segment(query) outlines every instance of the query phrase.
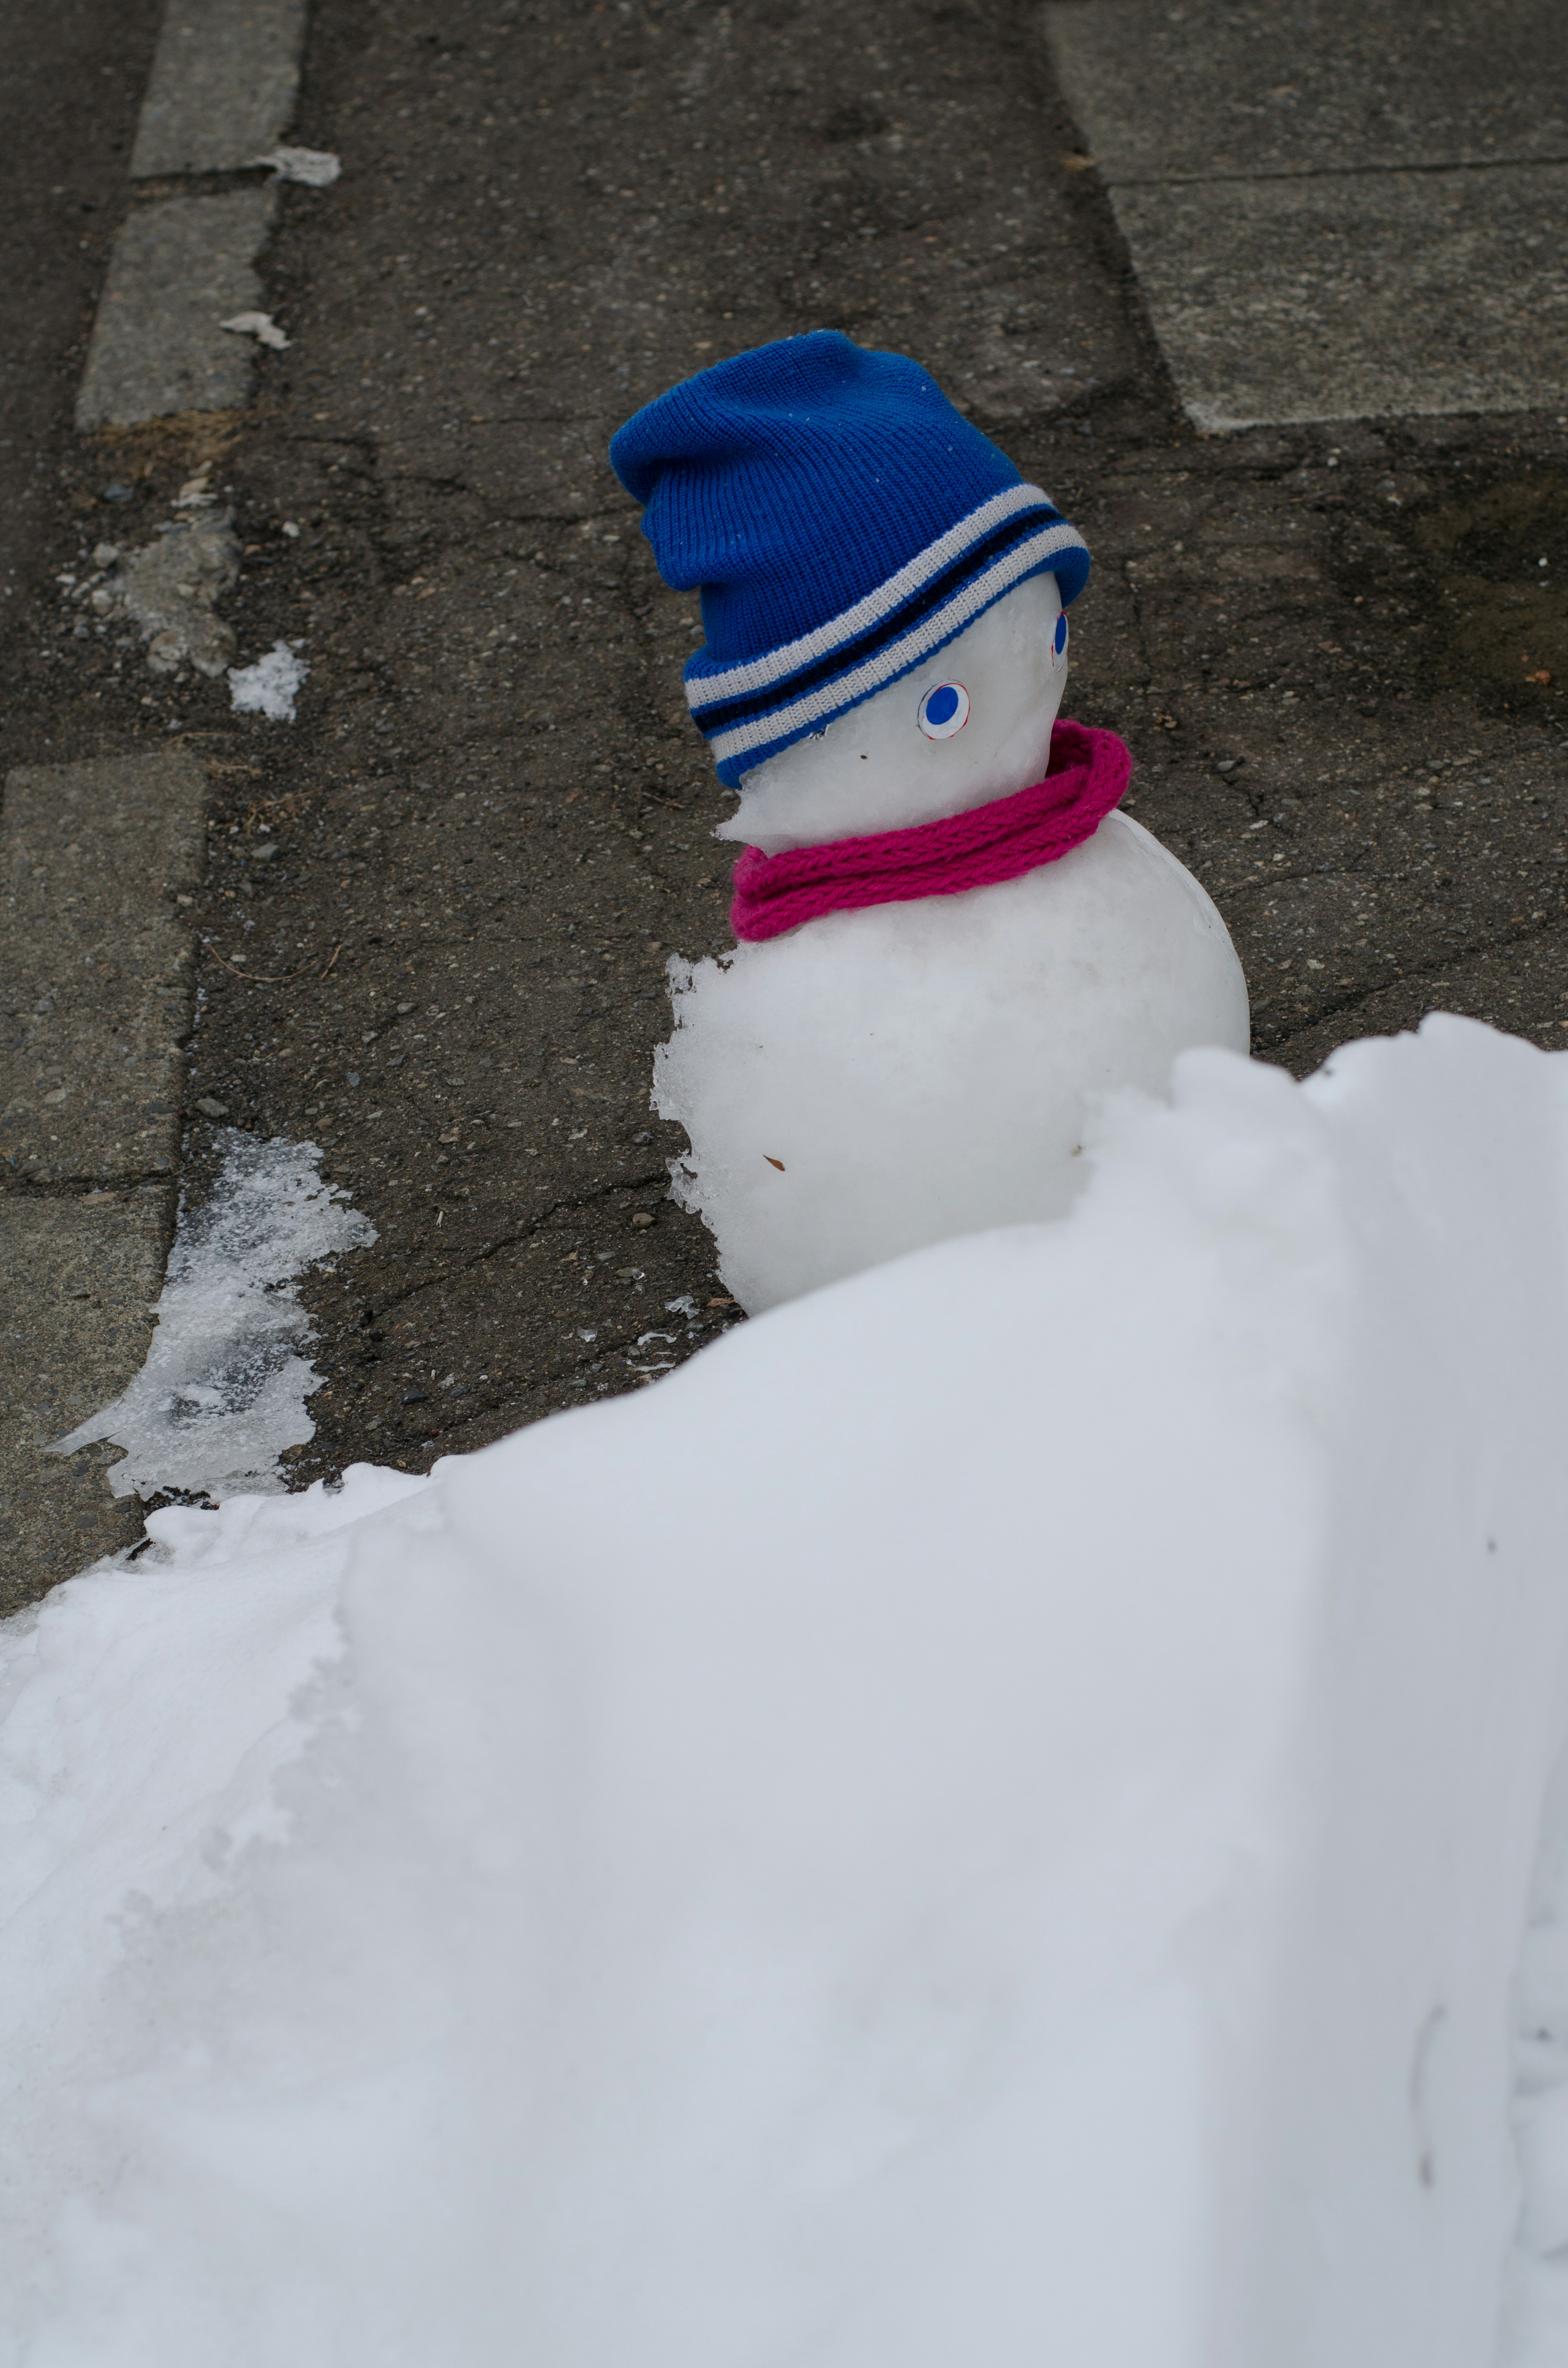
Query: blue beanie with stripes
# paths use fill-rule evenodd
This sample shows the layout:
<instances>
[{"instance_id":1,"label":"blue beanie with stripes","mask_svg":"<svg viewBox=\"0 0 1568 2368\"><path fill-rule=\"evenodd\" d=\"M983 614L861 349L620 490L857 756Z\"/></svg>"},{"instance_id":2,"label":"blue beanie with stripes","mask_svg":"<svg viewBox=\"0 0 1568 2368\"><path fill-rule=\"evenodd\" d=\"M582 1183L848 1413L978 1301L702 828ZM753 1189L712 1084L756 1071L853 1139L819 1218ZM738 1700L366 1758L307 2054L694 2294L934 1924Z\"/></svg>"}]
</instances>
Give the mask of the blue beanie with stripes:
<instances>
[{"instance_id":1,"label":"blue beanie with stripes","mask_svg":"<svg viewBox=\"0 0 1568 2368\"><path fill-rule=\"evenodd\" d=\"M1084 586L1090 561L1081 536L912 359L861 348L838 331L819 331L737 355L674 387L631 418L611 439L610 461L625 487L644 507L642 526L666 584L700 592L706 643L686 666L687 699L728 786L929 658L1025 577L1053 571L1064 608Z\"/></svg>"}]
</instances>

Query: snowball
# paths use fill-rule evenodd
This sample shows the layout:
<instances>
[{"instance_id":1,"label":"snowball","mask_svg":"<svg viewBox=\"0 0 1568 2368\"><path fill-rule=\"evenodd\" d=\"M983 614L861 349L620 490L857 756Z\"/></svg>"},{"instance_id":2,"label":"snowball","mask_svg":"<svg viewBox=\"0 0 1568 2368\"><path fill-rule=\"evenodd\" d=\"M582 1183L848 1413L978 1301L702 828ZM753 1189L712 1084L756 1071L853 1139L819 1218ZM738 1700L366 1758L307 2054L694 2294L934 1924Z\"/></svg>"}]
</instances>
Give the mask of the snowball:
<instances>
[{"instance_id":1,"label":"snowball","mask_svg":"<svg viewBox=\"0 0 1568 2368\"><path fill-rule=\"evenodd\" d=\"M289 643L279 639L270 650L248 667L229 669L233 710L237 712L258 712L276 720L294 720L297 694L311 671L308 664L298 656Z\"/></svg>"},{"instance_id":2,"label":"snowball","mask_svg":"<svg viewBox=\"0 0 1568 2368\"><path fill-rule=\"evenodd\" d=\"M1470 2368L1491 2359L1514 2230L1510 2368L1549 2368L1565 2319L1560 2181L1517 2219L1509 2010L1548 1773L1568 1727L1568 1471L1560 1446L1568 1386L1568 1062L1455 1019L1343 1053L1309 1086L1218 1052L1186 1055L1168 1107L1124 1095L1094 1138L1094 1177L1068 1219L943 1244L744 1326L643 1393L552 1419L419 1481L353 1469L341 1490L153 1516L151 1554L69 1585L1 1634L6 2129L17 2177L0 2243L0 2356L62 2368L774 2368L1079 2362L1107 2368ZM1521 2028L1568 2029L1568 1965L1553 1944L1521 1984ZM1563 1836L1540 1857L1530 1947L1565 1924ZM1565 2093L1562 2056L1537 2061L1520 2109Z\"/></svg>"}]
</instances>

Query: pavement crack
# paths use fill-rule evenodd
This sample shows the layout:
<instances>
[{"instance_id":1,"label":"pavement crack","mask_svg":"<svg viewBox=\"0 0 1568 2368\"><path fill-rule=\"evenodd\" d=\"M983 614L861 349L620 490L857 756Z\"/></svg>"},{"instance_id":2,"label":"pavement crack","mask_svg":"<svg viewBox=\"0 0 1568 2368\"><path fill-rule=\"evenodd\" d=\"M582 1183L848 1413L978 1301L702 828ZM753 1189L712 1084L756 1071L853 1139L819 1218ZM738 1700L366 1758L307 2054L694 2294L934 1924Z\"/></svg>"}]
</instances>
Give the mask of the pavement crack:
<instances>
[{"instance_id":1,"label":"pavement crack","mask_svg":"<svg viewBox=\"0 0 1568 2368\"><path fill-rule=\"evenodd\" d=\"M653 1184L668 1184L667 1170L662 1168L641 1175L619 1178L576 1194L564 1195L551 1203L525 1225L490 1240L467 1256L449 1259L438 1271L377 1303L372 1320L378 1319L420 1295L434 1284L456 1275L472 1272L505 1249L536 1237L554 1217L586 1208L620 1193L643 1190Z\"/></svg>"},{"instance_id":2,"label":"pavement crack","mask_svg":"<svg viewBox=\"0 0 1568 2368\"><path fill-rule=\"evenodd\" d=\"M176 1179L172 1168L121 1171L95 1178L41 1178L31 1177L0 1178L0 1194L19 1199L68 1201L107 1196L157 1186L173 1189Z\"/></svg>"},{"instance_id":3,"label":"pavement crack","mask_svg":"<svg viewBox=\"0 0 1568 2368\"><path fill-rule=\"evenodd\" d=\"M1378 181L1392 176L1430 176L1456 173L1518 172L1538 167L1559 167L1568 163L1568 151L1562 154L1536 154L1517 158L1471 158L1400 161L1385 165L1318 165L1299 168L1262 168L1247 171L1217 170L1155 176L1105 176L1109 188L1160 190L1168 188L1361 179Z\"/></svg>"},{"instance_id":4,"label":"pavement crack","mask_svg":"<svg viewBox=\"0 0 1568 2368\"><path fill-rule=\"evenodd\" d=\"M1512 936L1479 938L1426 962L1400 963L1393 977L1371 981L1348 995L1324 1001L1311 1016L1290 1025L1278 1034L1263 1037L1271 1051L1291 1043L1337 1017L1357 1010L1394 985L1418 985L1446 976L1465 963L1561 933L1565 924L1561 918L1540 927L1516 931Z\"/></svg>"}]
</instances>

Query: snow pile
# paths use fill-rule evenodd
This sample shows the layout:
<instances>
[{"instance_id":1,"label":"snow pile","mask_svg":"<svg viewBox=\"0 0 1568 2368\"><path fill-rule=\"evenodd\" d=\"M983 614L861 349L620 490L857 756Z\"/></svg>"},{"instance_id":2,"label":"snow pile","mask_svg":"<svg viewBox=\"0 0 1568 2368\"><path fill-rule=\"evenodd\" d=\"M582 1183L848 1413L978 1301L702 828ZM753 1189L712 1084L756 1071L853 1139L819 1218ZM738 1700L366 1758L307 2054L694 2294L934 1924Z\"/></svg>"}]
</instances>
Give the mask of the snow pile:
<instances>
[{"instance_id":1,"label":"snow pile","mask_svg":"<svg viewBox=\"0 0 1568 2368\"><path fill-rule=\"evenodd\" d=\"M304 1402L322 1382L304 1354L312 1333L293 1285L309 1267L378 1238L370 1222L319 1175L321 1150L316 1144L259 1140L238 1129L218 1129L223 1165L210 1198L193 1212L182 1207L146 1363L123 1395L53 1445L64 1455L102 1439L128 1450L108 1474L113 1493L206 1492L217 1500L240 1489L281 1490L278 1460L284 1449L311 1440L315 1428Z\"/></svg>"},{"instance_id":2,"label":"snow pile","mask_svg":"<svg viewBox=\"0 0 1568 2368\"><path fill-rule=\"evenodd\" d=\"M1518 2200L1508 2017L1547 1777L1567 1730L1568 1064L1467 1022L1440 1019L1413 1039L1353 1047L1306 1088L1223 1053L1185 1056L1170 1109L1124 1097L1070 1219L947 1244L777 1311L637 1395L551 1420L420 1482L358 1468L341 1490L154 1516L155 1554L59 1590L5 1645L6 2147L17 2179L0 2265L0 2358L33 2368L773 2367L1027 2368L1491 2368ZM1563 1832L1543 1857L1528 1975L1528 2137L1532 2190L1511 2291L1513 2368L1560 2364L1568 2217Z\"/></svg>"},{"instance_id":3,"label":"snow pile","mask_svg":"<svg viewBox=\"0 0 1568 2368\"><path fill-rule=\"evenodd\" d=\"M310 666L286 640L278 640L269 651L247 667L228 669L233 712L257 712L275 720L294 720L297 696L310 672Z\"/></svg>"}]
</instances>

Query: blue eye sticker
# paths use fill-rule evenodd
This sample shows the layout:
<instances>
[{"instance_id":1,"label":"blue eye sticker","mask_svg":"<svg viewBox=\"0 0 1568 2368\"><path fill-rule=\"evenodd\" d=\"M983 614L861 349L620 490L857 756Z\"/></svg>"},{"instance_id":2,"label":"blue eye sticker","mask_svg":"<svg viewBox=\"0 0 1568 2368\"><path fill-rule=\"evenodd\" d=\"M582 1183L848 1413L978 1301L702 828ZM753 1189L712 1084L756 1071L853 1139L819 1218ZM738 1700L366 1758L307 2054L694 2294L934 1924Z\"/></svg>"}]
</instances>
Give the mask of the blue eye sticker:
<instances>
[{"instance_id":1,"label":"blue eye sticker","mask_svg":"<svg viewBox=\"0 0 1568 2368\"><path fill-rule=\"evenodd\" d=\"M1050 664L1052 671L1059 669L1065 661L1069 634L1068 620L1064 610L1057 618L1050 647Z\"/></svg>"},{"instance_id":2,"label":"blue eye sticker","mask_svg":"<svg viewBox=\"0 0 1568 2368\"><path fill-rule=\"evenodd\" d=\"M943 683L930 689L922 699L917 713L918 727L924 735L933 741L946 740L955 735L966 724L970 712L970 695L960 683Z\"/></svg>"}]
</instances>

